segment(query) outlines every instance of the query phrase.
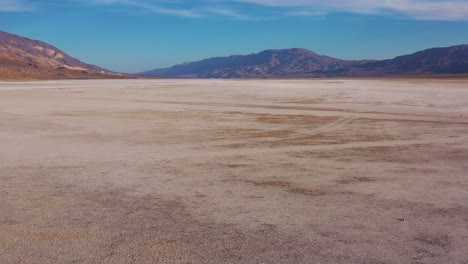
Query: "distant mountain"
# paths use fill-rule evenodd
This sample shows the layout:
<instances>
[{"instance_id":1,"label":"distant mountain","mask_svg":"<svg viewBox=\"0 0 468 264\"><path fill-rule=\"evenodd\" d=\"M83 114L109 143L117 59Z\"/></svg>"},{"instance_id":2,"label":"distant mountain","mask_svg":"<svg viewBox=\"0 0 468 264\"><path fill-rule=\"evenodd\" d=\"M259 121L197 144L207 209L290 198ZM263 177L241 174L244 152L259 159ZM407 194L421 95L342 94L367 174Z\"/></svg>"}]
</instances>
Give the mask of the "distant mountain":
<instances>
[{"instance_id":1,"label":"distant mountain","mask_svg":"<svg viewBox=\"0 0 468 264\"><path fill-rule=\"evenodd\" d=\"M212 58L196 62L191 62L174 66L170 68L155 70L144 73L144 75L155 76L177 76L207 78L238 78L278 76L288 76L292 77L305 75L324 76L326 72L342 69L354 64L354 61L348 61L320 55L316 54L311 51L304 49L287 49L283 50L267 50L256 54L252 54L244 56L238 55Z\"/></svg>"},{"instance_id":2,"label":"distant mountain","mask_svg":"<svg viewBox=\"0 0 468 264\"><path fill-rule=\"evenodd\" d=\"M251 78L274 77L359 77L386 76L411 75L450 74L468 73L468 45L461 45L445 48L435 48L388 60L372 61L352 61L339 59L316 54L311 51L303 49L268 50L256 54L219 57L177 65L170 68L153 70L142 74L148 76L175 77L212 78Z\"/></svg>"},{"instance_id":3,"label":"distant mountain","mask_svg":"<svg viewBox=\"0 0 468 264\"><path fill-rule=\"evenodd\" d=\"M88 78L113 78L122 77L121 74L111 72L97 66L84 63L72 57L55 47L43 42L37 40L33 40L16 35L0 31L0 79L47 79Z\"/></svg>"},{"instance_id":4,"label":"distant mountain","mask_svg":"<svg viewBox=\"0 0 468 264\"><path fill-rule=\"evenodd\" d=\"M421 75L444 74L464 74L468 73L468 45L459 45L445 48L433 48L407 55L397 57L393 59L370 62L354 66L349 69L345 69L343 72L347 74L354 74L368 76L391 75Z\"/></svg>"}]
</instances>

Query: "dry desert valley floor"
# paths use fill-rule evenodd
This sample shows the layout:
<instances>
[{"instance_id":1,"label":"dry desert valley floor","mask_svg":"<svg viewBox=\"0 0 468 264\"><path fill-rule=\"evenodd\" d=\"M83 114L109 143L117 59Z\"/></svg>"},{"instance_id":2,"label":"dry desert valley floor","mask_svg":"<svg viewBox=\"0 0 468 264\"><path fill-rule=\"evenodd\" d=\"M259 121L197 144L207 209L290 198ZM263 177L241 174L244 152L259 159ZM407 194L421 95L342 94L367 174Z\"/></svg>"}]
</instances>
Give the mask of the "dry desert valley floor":
<instances>
[{"instance_id":1,"label":"dry desert valley floor","mask_svg":"<svg viewBox=\"0 0 468 264\"><path fill-rule=\"evenodd\" d=\"M387 79L383 80L128 80L17 82L0 82L0 263L435 263L468 263L468 79Z\"/></svg>"}]
</instances>

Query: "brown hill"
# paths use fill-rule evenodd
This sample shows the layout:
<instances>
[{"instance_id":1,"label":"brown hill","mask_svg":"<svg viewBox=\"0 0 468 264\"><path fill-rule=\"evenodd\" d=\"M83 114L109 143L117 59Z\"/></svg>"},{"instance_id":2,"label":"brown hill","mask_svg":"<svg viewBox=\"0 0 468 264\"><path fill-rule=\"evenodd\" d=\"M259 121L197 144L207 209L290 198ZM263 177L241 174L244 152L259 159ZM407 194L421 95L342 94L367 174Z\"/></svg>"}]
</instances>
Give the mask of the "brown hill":
<instances>
[{"instance_id":1,"label":"brown hill","mask_svg":"<svg viewBox=\"0 0 468 264\"><path fill-rule=\"evenodd\" d=\"M344 69L342 72L347 75L370 76L388 76L411 75L429 75L452 74L468 74L468 45L459 45L455 46L442 48L433 48L407 55L397 57L393 59L377 61L356 65L348 69Z\"/></svg>"},{"instance_id":2,"label":"brown hill","mask_svg":"<svg viewBox=\"0 0 468 264\"><path fill-rule=\"evenodd\" d=\"M126 76L121 74L112 72L94 65L84 63L72 57L55 47L43 42L0 31L0 79L71 79L102 78L121 78Z\"/></svg>"},{"instance_id":3,"label":"brown hill","mask_svg":"<svg viewBox=\"0 0 468 264\"><path fill-rule=\"evenodd\" d=\"M159 69L143 73L143 75L150 76L184 77L207 78L252 78L275 77L359 77L392 76L426 75L441 74L459 74L468 73L468 45L461 45L445 48L435 48L387 60L375 61L356 61L342 60L316 54L308 50L302 49L269 50L254 54L242 56L217 57L196 62L191 62L178 65L165 69Z\"/></svg>"},{"instance_id":4,"label":"brown hill","mask_svg":"<svg viewBox=\"0 0 468 264\"><path fill-rule=\"evenodd\" d=\"M267 50L256 54L252 54L244 56L238 55L212 58L196 62L191 62L179 65L166 69L155 70L144 73L144 75L153 76L178 76L208 78L236 78L269 77L280 77L284 76L295 77L300 77L304 75L308 75L318 77L324 77L326 72L341 69L356 62L343 60L316 54L309 50L295 48L297 49L271 50Z\"/></svg>"}]
</instances>

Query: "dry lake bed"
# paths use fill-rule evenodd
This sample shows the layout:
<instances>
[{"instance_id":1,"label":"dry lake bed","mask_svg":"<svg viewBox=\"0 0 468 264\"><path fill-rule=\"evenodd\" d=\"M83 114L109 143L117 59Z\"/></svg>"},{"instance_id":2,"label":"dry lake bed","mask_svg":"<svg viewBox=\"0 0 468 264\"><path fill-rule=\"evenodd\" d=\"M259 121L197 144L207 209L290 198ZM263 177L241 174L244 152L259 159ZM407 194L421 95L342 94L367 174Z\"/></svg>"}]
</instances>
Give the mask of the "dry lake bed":
<instances>
[{"instance_id":1,"label":"dry lake bed","mask_svg":"<svg viewBox=\"0 0 468 264\"><path fill-rule=\"evenodd\" d=\"M132 80L17 82L0 82L0 263L464 263L468 263L468 80L432 79L379 80Z\"/></svg>"}]
</instances>

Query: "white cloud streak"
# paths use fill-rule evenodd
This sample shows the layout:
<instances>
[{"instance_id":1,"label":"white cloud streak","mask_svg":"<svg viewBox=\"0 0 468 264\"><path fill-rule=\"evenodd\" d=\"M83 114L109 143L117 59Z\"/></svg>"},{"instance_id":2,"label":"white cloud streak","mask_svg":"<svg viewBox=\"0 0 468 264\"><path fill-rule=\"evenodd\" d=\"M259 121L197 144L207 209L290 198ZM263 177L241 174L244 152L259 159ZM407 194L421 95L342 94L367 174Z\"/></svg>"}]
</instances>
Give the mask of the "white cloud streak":
<instances>
[{"instance_id":1,"label":"white cloud streak","mask_svg":"<svg viewBox=\"0 0 468 264\"><path fill-rule=\"evenodd\" d=\"M328 12L320 11L310 11L305 10L301 11L289 11L284 13L284 15L289 16L324 16L328 15Z\"/></svg>"},{"instance_id":2,"label":"white cloud streak","mask_svg":"<svg viewBox=\"0 0 468 264\"><path fill-rule=\"evenodd\" d=\"M278 17L285 16L311 16L331 14L336 12L345 13L397 16L412 19L439 20L468 20L468 0L61 0L86 4L105 5L123 5L141 9L148 12L186 17L205 17L211 15L218 15L238 19L257 19L262 17L262 9L268 13L270 18L273 13ZM34 9L34 5L40 7L40 1L26 0L0 0L0 11L24 11Z\"/></svg>"},{"instance_id":3,"label":"white cloud streak","mask_svg":"<svg viewBox=\"0 0 468 264\"><path fill-rule=\"evenodd\" d=\"M202 9L205 12L223 16L225 16L237 19L245 20L249 20L252 18L248 16L240 13L238 11L224 7L207 7Z\"/></svg>"},{"instance_id":4,"label":"white cloud streak","mask_svg":"<svg viewBox=\"0 0 468 264\"><path fill-rule=\"evenodd\" d=\"M235 0L239 2L275 7L290 7L316 9L326 12L347 12L361 14L380 14L393 13L417 19L453 20L468 20L468 0L289 0L285 1L281 0Z\"/></svg>"},{"instance_id":5,"label":"white cloud streak","mask_svg":"<svg viewBox=\"0 0 468 264\"><path fill-rule=\"evenodd\" d=\"M92 4L107 5L118 4L130 6L140 8L149 12L163 14L180 16L185 17L199 17L202 15L190 9L176 8L170 8L159 5L156 2L162 3L167 1L151 1L129 0L77 0L79 1L88 3Z\"/></svg>"},{"instance_id":6,"label":"white cloud streak","mask_svg":"<svg viewBox=\"0 0 468 264\"><path fill-rule=\"evenodd\" d=\"M34 9L33 5L23 2L25 1L15 0L0 0L0 12L13 12L26 11L30 11L34 10Z\"/></svg>"}]
</instances>

